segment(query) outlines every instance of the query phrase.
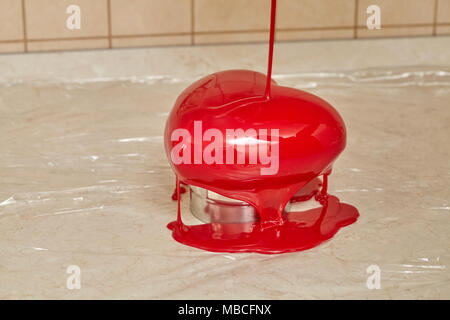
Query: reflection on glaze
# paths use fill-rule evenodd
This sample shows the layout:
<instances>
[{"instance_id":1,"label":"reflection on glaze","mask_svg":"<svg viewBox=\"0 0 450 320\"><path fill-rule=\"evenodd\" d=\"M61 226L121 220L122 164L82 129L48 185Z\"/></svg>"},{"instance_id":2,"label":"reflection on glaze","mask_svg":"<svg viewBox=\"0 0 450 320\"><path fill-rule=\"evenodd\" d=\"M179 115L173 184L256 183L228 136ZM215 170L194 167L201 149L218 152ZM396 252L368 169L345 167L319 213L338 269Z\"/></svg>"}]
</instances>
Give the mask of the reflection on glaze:
<instances>
[{"instance_id":1,"label":"reflection on glaze","mask_svg":"<svg viewBox=\"0 0 450 320\"><path fill-rule=\"evenodd\" d=\"M355 222L359 214L354 207L340 203L338 199L327 194L327 180L334 161L344 148L346 141L345 125L336 110L325 101L309 93L291 88L279 86L271 77L275 24L276 1L272 0L271 25L268 70L268 76L253 71L237 70L219 72L200 79L185 90L178 98L167 120L165 132L165 148L170 162L171 149L179 142L170 140L172 132L180 128L186 129L194 137L194 122L200 120L203 124L202 133L209 128L215 128L225 133L226 129L279 129L279 171L269 177L260 174L263 164L217 164L171 163L177 177L176 190L172 198L178 200L178 220L168 225L177 241L192 246L212 251L224 251L228 252L247 251L266 253L275 253L301 250L313 247L330 238L342 227ZM230 198L244 201L254 206L259 214L259 222L234 224L228 223L211 223L195 226L187 226L182 223L180 208L181 183L201 187ZM322 206L305 212L283 215L285 206L295 194L311 181L323 174L323 187L311 192ZM184 147L193 151L195 142L191 139ZM267 142L270 149L273 140L268 137ZM294 202L308 200L293 198Z\"/></svg>"}]
</instances>

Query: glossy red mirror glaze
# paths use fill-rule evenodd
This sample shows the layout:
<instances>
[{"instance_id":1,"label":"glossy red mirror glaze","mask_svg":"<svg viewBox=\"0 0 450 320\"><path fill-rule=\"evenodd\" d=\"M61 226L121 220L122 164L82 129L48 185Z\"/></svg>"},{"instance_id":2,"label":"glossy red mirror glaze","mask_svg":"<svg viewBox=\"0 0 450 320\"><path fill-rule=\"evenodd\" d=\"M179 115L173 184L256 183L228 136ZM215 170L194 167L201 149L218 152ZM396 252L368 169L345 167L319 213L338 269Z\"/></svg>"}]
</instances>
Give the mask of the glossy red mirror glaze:
<instances>
[{"instance_id":1,"label":"glossy red mirror glaze","mask_svg":"<svg viewBox=\"0 0 450 320\"><path fill-rule=\"evenodd\" d=\"M282 212L289 199L306 183L330 169L333 162L345 147L346 136L344 123L334 108L321 99L306 92L272 84L272 98L268 101L264 96L266 75L244 70L220 72L206 77L196 82L181 94L168 118L165 131L166 151L170 160L170 151L179 141L171 142L171 133L178 128L186 128L194 136L194 121L202 120L203 127L202 135L207 128L217 128L225 135L226 129L275 129L279 129L279 171L274 175L261 175L261 167L268 167L261 164L193 164L195 156L191 153L191 164L171 165L182 182L208 189L228 197L245 201L255 206L260 214L262 228L282 222ZM192 139L190 149L195 150L194 139ZM250 149L246 148L246 158L250 157ZM208 144L203 142L202 153ZM269 136L268 141L273 144Z\"/></svg>"},{"instance_id":2,"label":"glossy red mirror glaze","mask_svg":"<svg viewBox=\"0 0 450 320\"><path fill-rule=\"evenodd\" d=\"M272 0L271 26L268 77L255 71L239 70L223 71L204 77L187 88L178 98L167 120L165 131L165 146L167 155L177 177L176 192L173 198L178 200L178 219L168 225L177 241L192 246L212 251L277 253L301 250L312 247L330 238L342 227L356 221L358 213L354 207L340 203L338 199L327 194L327 179L334 161L343 150L346 142L346 130L342 119L333 107L318 97L303 91L278 85L270 79L274 38L276 1ZM259 222L237 224L215 223L193 226L187 226L182 223L180 208L180 183L201 187L231 198L244 201L254 206L259 214ZM278 163L276 172L262 175L262 170L270 165L260 163L249 164L249 159L256 155L258 149L245 148L245 163L208 164L202 161L196 162L193 150L200 150L200 154L204 153L210 142L198 144L205 131L212 128L218 130L225 137L227 129L260 130L267 130L267 137L256 137L258 143L264 142L271 154L278 150ZM325 176L322 190L312 190L322 207L299 213L282 214L286 204L301 188L320 175ZM182 142L181 154L190 150L188 163L173 163L171 155L173 148L181 142L172 139L172 133L178 129L186 129L190 138ZM225 153L230 147L228 140L224 139L220 150ZM272 129L277 129L277 139L270 135ZM232 144L235 159L240 151ZM203 124L200 129L194 124L199 121Z\"/></svg>"}]
</instances>

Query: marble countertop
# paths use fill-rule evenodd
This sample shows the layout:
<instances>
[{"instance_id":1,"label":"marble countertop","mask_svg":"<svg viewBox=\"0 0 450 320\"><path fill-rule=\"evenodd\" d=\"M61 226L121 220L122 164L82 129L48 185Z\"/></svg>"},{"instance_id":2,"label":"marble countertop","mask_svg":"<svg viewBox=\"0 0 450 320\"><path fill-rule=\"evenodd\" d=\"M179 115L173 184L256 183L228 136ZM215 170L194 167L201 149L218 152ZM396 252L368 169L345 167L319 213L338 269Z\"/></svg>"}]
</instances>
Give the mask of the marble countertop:
<instances>
[{"instance_id":1,"label":"marble countertop","mask_svg":"<svg viewBox=\"0 0 450 320\"><path fill-rule=\"evenodd\" d=\"M238 45L213 45L126 49L81 51L45 53L11 54L0 55L0 80L47 79L57 80L110 79L118 79L146 77L159 77L168 76L176 78L197 77L222 70L233 69L250 69L266 73L267 54L268 46L264 44L242 44ZM381 67L385 69L404 66L425 66L429 65L448 66L450 62L450 37L356 40L289 42L277 43L275 47L273 74L286 74L327 71L343 71Z\"/></svg>"},{"instance_id":2,"label":"marble countertop","mask_svg":"<svg viewBox=\"0 0 450 320\"><path fill-rule=\"evenodd\" d=\"M184 246L174 241L165 225L176 217L176 203L170 200L175 178L164 154L163 131L166 118L178 94L195 79L212 72L232 68L244 68L265 72L267 45L232 45L10 55L0 56L0 299L57 299L147 298L156 299L296 299L341 298L359 299L402 298L411 299L450 298L450 189L449 137L450 132L450 37L310 42L276 44L274 78L281 84L306 90L322 97L336 107L346 123L348 139L346 148L335 164L328 191L358 208L361 215L356 223L343 229L330 241L308 251L277 255L212 253ZM367 287L370 266L379 267L381 288L372 290ZM195 223L188 210L188 196L182 202L183 215L188 222ZM73 269L81 273L80 289L73 288Z\"/></svg>"}]
</instances>

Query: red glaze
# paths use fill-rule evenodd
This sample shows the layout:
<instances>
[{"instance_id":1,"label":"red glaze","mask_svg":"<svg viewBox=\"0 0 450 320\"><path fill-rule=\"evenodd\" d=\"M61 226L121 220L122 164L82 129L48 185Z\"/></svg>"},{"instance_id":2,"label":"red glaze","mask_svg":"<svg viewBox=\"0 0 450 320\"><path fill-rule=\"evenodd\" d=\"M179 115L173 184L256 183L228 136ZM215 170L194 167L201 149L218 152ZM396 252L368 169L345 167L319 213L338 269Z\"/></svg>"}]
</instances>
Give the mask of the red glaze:
<instances>
[{"instance_id":1,"label":"red glaze","mask_svg":"<svg viewBox=\"0 0 450 320\"><path fill-rule=\"evenodd\" d=\"M174 191L175 192L173 192L171 197L174 201L178 200L178 196L176 186ZM180 194L182 194L186 192L186 189L184 187L180 186Z\"/></svg>"},{"instance_id":2,"label":"red glaze","mask_svg":"<svg viewBox=\"0 0 450 320\"><path fill-rule=\"evenodd\" d=\"M293 195L310 180L328 171L336 158L345 147L345 126L339 115L329 104L317 97L302 91L272 84L272 99L266 100L264 94L266 76L252 71L238 70L220 72L201 79L185 90L178 99L167 121L165 135L166 151L170 159L170 151L179 141L171 142L171 133L178 128L186 128L194 137L194 121L201 120L203 124L203 132L208 128L217 128L225 135L225 129L279 129L279 172L275 175L265 176L261 175L260 169L267 166L259 164L250 165L236 164L209 165L205 163L171 165L182 182L208 189L228 197L245 201L255 206L260 214L262 227L282 224L282 213L286 204ZM195 148L193 139L191 139L191 151ZM210 143L203 143L203 150ZM194 156L192 151L192 163Z\"/></svg>"},{"instance_id":3,"label":"red glaze","mask_svg":"<svg viewBox=\"0 0 450 320\"><path fill-rule=\"evenodd\" d=\"M195 226L186 226L182 223L180 210L177 221L168 225L177 241L192 246L212 251L224 251L228 252L247 251L266 253L274 253L301 250L312 247L333 236L341 227L356 221L358 213L354 207L340 203L336 197L328 197L326 192L327 176L331 171L332 164L345 147L346 139L345 125L336 110L325 101L316 96L303 91L278 85L262 74L244 69L220 72L204 77L187 88L178 98L167 120L165 131L165 149L179 182L208 189L228 197L244 201L254 206L259 213L260 222L252 224L224 224L212 223ZM229 164L194 164L194 151L191 164L173 164L170 156L172 148L180 142L171 140L171 134L175 129L184 128L194 137L194 121L202 120L202 134L209 128L219 129L225 138L225 129L267 129L269 134L267 139L270 151L275 147L269 129L279 129L279 171L273 175L261 175L262 164ZM306 184L321 175L325 175L322 192L315 197L322 203L323 208L313 209L300 215L293 213L283 217L283 210L289 200ZM268 74L271 75L271 68L275 14L275 5L273 0ZM248 147L245 150L247 160L252 154ZM194 139L190 139L191 150L195 150ZM177 198L179 202L180 187L177 181ZM203 142L202 152L210 142ZM228 147L224 138L223 148Z\"/></svg>"},{"instance_id":4,"label":"red glaze","mask_svg":"<svg viewBox=\"0 0 450 320\"><path fill-rule=\"evenodd\" d=\"M334 236L339 229L355 222L358 216L358 212L353 206L339 202L337 197L329 196L328 201L324 203L322 207L316 208L300 213L295 212L287 214L283 225L267 229L261 229L259 223L211 223L191 226L181 225L174 221L169 224L168 228L172 230L174 239L181 243L198 248L215 252L255 252L267 254L299 251L314 247Z\"/></svg>"}]
</instances>

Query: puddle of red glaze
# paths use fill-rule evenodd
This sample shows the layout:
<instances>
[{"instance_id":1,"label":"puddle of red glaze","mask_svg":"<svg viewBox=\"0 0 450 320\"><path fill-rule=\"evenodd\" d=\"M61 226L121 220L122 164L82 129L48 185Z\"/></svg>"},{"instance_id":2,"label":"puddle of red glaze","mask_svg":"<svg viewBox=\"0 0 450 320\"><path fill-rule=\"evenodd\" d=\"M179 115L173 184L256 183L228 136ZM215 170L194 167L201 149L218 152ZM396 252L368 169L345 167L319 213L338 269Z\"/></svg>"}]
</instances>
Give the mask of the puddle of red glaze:
<instances>
[{"instance_id":1,"label":"puddle of red glaze","mask_svg":"<svg viewBox=\"0 0 450 320\"><path fill-rule=\"evenodd\" d=\"M269 254L298 251L312 248L333 237L339 229L356 221L359 215L357 209L350 205L340 202L338 198L333 196L328 196L327 202L321 207L302 212L291 212L287 215L283 224L278 226L262 230L259 223L212 223L189 226L175 222L168 223L168 228L172 230L173 239L186 245L214 252L256 252Z\"/></svg>"}]
</instances>

